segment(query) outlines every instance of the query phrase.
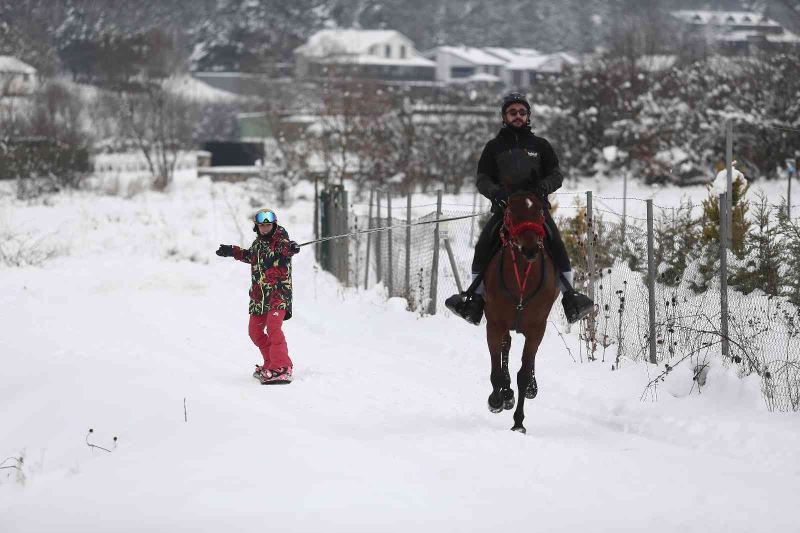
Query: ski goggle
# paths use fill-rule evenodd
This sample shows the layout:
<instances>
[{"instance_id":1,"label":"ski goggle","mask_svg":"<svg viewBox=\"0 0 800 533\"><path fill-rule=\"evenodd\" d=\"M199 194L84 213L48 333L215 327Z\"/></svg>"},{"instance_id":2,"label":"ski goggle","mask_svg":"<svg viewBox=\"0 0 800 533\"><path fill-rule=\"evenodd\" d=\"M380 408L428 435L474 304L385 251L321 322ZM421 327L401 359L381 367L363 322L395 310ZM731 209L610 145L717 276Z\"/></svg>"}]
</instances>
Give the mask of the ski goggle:
<instances>
[{"instance_id":1,"label":"ski goggle","mask_svg":"<svg viewBox=\"0 0 800 533\"><path fill-rule=\"evenodd\" d=\"M275 213L271 211L260 211L255 216L255 222L258 224L275 223L276 219Z\"/></svg>"}]
</instances>

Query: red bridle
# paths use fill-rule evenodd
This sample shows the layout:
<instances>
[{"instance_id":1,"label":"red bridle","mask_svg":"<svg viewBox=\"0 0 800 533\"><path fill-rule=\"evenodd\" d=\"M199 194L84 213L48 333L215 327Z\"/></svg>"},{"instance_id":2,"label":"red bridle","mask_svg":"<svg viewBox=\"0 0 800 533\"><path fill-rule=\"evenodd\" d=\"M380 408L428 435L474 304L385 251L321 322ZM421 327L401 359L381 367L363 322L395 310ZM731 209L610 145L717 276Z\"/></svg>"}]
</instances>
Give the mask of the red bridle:
<instances>
[{"instance_id":1,"label":"red bridle","mask_svg":"<svg viewBox=\"0 0 800 533\"><path fill-rule=\"evenodd\" d=\"M541 247L542 242L546 235L544 225L544 216L543 212L538 218L537 221L523 221L515 225L511 219L510 208L506 207L504 215L504 219L503 223L506 230L508 241L515 239L524 232L529 231L533 231L539 239ZM504 239L504 244L506 244L506 239Z\"/></svg>"},{"instance_id":2,"label":"red bridle","mask_svg":"<svg viewBox=\"0 0 800 533\"><path fill-rule=\"evenodd\" d=\"M545 220L543 211L536 221L524 221L517 224L514 224L511 218L510 207L506 206L504 214L504 224L505 231L501 232L501 239L504 246L511 244L510 248L515 276L519 290L519 299L516 310L521 311L524 306L524 296L529 274L535 261L529 261L523 276L520 275L515 248L519 243L515 240L521 234L528 231L532 231L537 235L539 248L543 248L544 239L546 235L544 225Z\"/></svg>"}]
</instances>

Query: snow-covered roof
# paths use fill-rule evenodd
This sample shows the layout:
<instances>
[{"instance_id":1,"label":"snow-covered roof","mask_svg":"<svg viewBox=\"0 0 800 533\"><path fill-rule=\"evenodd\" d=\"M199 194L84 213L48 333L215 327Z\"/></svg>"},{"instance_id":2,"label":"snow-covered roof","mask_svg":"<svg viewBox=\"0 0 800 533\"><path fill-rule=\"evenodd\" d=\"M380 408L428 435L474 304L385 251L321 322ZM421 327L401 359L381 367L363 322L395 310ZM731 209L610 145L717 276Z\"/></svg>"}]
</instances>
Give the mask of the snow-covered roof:
<instances>
[{"instance_id":1,"label":"snow-covered roof","mask_svg":"<svg viewBox=\"0 0 800 533\"><path fill-rule=\"evenodd\" d=\"M677 62L677 55L644 55L637 59L636 62L637 67L650 72L656 72L666 70L672 67Z\"/></svg>"},{"instance_id":2,"label":"snow-covered roof","mask_svg":"<svg viewBox=\"0 0 800 533\"><path fill-rule=\"evenodd\" d=\"M544 72L560 72L564 66L577 64L578 60L569 54L563 53L556 53L552 54L546 54L535 56L518 56L505 65L508 70L520 70Z\"/></svg>"},{"instance_id":3,"label":"snow-covered roof","mask_svg":"<svg viewBox=\"0 0 800 533\"><path fill-rule=\"evenodd\" d=\"M483 50L504 60L507 62L519 57L534 56L541 56L543 52L530 48L513 48L491 47L484 47Z\"/></svg>"},{"instance_id":4,"label":"snow-covered roof","mask_svg":"<svg viewBox=\"0 0 800 533\"><path fill-rule=\"evenodd\" d=\"M435 67L435 63L423 57L413 55L405 58L388 58L362 54L360 55L341 57L334 57L320 58L320 63L326 63L368 65L404 66L411 67Z\"/></svg>"},{"instance_id":5,"label":"snow-covered roof","mask_svg":"<svg viewBox=\"0 0 800 533\"><path fill-rule=\"evenodd\" d=\"M165 84L167 89L175 94L181 95L189 99L197 101L231 101L239 99L240 96L224 90L213 87L203 81L187 75L171 77Z\"/></svg>"},{"instance_id":6,"label":"snow-covered roof","mask_svg":"<svg viewBox=\"0 0 800 533\"><path fill-rule=\"evenodd\" d=\"M480 48L465 46L440 46L431 51L431 54L437 52L444 53L448 53L475 65L490 66L501 66L507 62L496 55L492 54L485 50Z\"/></svg>"},{"instance_id":7,"label":"snow-covered roof","mask_svg":"<svg viewBox=\"0 0 800 533\"><path fill-rule=\"evenodd\" d=\"M0 56L0 72L28 74L36 74L37 70L30 65L12 56Z\"/></svg>"},{"instance_id":8,"label":"snow-covered roof","mask_svg":"<svg viewBox=\"0 0 800 533\"><path fill-rule=\"evenodd\" d=\"M800 43L800 39L797 35L787 31L780 33L766 33L758 31L737 30L723 33L718 36L716 40L730 42L742 42L747 41L751 38L756 37L762 38L769 42L780 43Z\"/></svg>"},{"instance_id":9,"label":"snow-covered roof","mask_svg":"<svg viewBox=\"0 0 800 533\"><path fill-rule=\"evenodd\" d=\"M677 10L671 12L673 16L691 24L710 25L737 26L745 25L748 26L775 27L781 27L777 22L757 12L739 11L686 10Z\"/></svg>"},{"instance_id":10,"label":"snow-covered roof","mask_svg":"<svg viewBox=\"0 0 800 533\"><path fill-rule=\"evenodd\" d=\"M383 44L394 39L400 38L409 41L406 37L396 30L369 30L347 29L325 29L317 32L310 37L306 43L295 49L295 52L317 57L332 54L367 54L371 46Z\"/></svg>"}]
</instances>

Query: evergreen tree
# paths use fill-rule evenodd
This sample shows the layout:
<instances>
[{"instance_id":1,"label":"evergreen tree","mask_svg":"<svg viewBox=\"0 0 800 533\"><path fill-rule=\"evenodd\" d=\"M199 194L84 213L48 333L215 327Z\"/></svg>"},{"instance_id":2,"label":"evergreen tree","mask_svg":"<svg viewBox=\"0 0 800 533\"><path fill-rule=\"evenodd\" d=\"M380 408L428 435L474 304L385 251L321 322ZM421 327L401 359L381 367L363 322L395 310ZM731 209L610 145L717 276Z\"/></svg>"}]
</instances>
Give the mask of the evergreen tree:
<instances>
[{"instance_id":1,"label":"evergreen tree","mask_svg":"<svg viewBox=\"0 0 800 533\"><path fill-rule=\"evenodd\" d=\"M749 208L749 203L745 197L750 185L738 175L732 184L732 225L730 249L739 259L743 258L745 253L744 243L751 223L745 218ZM703 201L702 231L700 237L701 242L707 247L716 247L719 242L720 213L719 198L714 192L710 192L709 197Z\"/></svg>"},{"instance_id":2,"label":"evergreen tree","mask_svg":"<svg viewBox=\"0 0 800 533\"><path fill-rule=\"evenodd\" d=\"M700 235L700 229L696 220L692 215L692 206L689 200L682 200L680 206L676 209L671 209L661 214L655 228L655 262L659 273L658 281L667 285L674 286L679 284L689 263L697 257L700 252L697 247Z\"/></svg>"},{"instance_id":3,"label":"evergreen tree","mask_svg":"<svg viewBox=\"0 0 800 533\"><path fill-rule=\"evenodd\" d=\"M779 270L783 254L780 236L780 229L776 223L771 209L765 196L761 195L755 206L754 221L754 227L750 229L744 244L745 256L742 265L734 270L733 281L737 289L747 294L756 289L760 289L770 295L778 295L780 290Z\"/></svg>"},{"instance_id":4,"label":"evergreen tree","mask_svg":"<svg viewBox=\"0 0 800 533\"><path fill-rule=\"evenodd\" d=\"M779 278L783 286L783 292L793 304L800 307L800 225L796 219L793 220L789 217L785 203L778 210L778 224L779 230L783 238L782 247L784 251L782 255L781 265L779 268Z\"/></svg>"}]
</instances>

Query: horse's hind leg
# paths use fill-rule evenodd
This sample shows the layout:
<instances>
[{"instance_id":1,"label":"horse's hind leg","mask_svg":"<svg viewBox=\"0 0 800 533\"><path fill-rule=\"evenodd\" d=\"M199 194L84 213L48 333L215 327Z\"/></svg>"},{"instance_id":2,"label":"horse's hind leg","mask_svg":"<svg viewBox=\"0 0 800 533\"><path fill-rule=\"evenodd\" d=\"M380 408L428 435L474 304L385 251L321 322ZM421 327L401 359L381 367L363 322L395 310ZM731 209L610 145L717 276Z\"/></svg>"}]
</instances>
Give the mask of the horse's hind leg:
<instances>
[{"instance_id":1,"label":"horse's hind leg","mask_svg":"<svg viewBox=\"0 0 800 533\"><path fill-rule=\"evenodd\" d=\"M543 337L545 329L546 322L534 328L526 337L525 345L523 349L522 364L517 376L517 382L518 390L521 391L517 406L513 416L514 420L514 426L510 429L523 433L527 432L523 424L524 416L524 405L526 397L525 391L527 391L534 367L535 357Z\"/></svg>"},{"instance_id":2,"label":"horse's hind leg","mask_svg":"<svg viewBox=\"0 0 800 533\"><path fill-rule=\"evenodd\" d=\"M502 384L501 393L503 400L503 409L508 410L513 409L515 404L514 392L511 388L511 383L508 365L508 360L511 344L511 335L507 332L501 344L501 358Z\"/></svg>"},{"instance_id":3,"label":"horse's hind leg","mask_svg":"<svg viewBox=\"0 0 800 533\"><path fill-rule=\"evenodd\" d=\"M494 322L487 322L487 342L491 358L491 370L490 379L492 386L492 392L488 399L488 406L490 411L494 413L498 413L504 410L505 400L503 390L508 388L510 381L507 370L507 351L506 354L506 372L504 377L503 370L503 342L508 333L502 326Z\"/></svg>"}]
</instances>

